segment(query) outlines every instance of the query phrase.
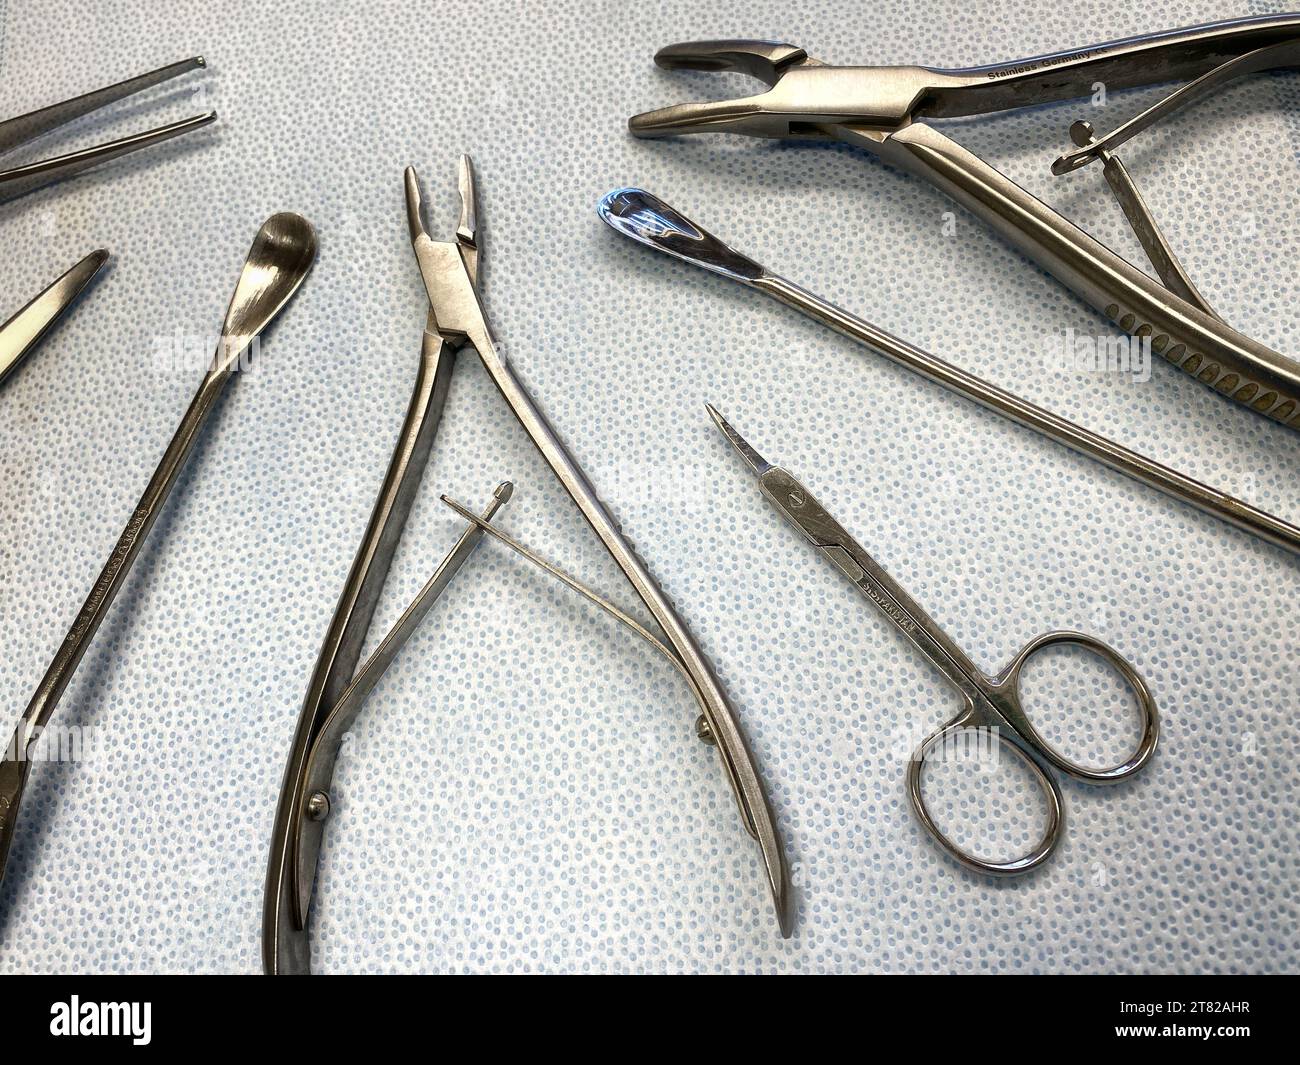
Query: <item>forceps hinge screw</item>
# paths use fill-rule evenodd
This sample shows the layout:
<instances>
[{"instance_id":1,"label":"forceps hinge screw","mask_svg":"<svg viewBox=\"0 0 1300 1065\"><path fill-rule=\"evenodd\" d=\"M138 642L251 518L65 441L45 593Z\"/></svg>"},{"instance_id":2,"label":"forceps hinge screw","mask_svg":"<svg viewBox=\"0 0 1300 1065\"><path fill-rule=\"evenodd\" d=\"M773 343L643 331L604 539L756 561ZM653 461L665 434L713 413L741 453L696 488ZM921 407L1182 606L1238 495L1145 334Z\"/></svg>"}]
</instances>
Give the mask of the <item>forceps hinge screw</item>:
<instances>
[{"instance_id":1,"label":"forceps hinge screw","mask_svg":"<svg viewBox=\"0 0 1300 1065\"><path fill-rule=\"evenodd\" d=\"M329 815L331 811L331 805L328 793L318 790L309 797L306 807L306 812L309 819L314 822L323 822Z\"/></svg>"}]
</instances>

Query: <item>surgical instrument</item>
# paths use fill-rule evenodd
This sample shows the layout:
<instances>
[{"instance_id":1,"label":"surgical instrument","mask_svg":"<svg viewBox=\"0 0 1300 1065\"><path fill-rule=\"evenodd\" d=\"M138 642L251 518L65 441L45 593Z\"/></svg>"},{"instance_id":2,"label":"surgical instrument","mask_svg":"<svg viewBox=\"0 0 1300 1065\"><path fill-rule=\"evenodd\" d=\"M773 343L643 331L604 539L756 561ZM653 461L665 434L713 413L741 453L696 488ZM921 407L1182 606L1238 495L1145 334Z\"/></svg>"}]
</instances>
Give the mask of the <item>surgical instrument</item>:
<instances>
[{"instance_id":1,"label":"surgical instrument","mask_svg":"<svg viewBox=\"0 0 1300 1065\"><path fill-rule=\"evenodd\" d=\"M4 383L108 261L108 251L98 249L83 258L34 298L0 327L0 386Z\"/></svg>"},{"instance_id":2,"label":"surgical instrument","mask_svg":"<svg viewBox=\"0 0 1300 1065\"><path fill-rule=\"evenodd\" d=\"M640 189L617 189L604 196L597 211L612 228L638 242L762 292L882 354L888 358L985 407L1128 476L1293 553L1300 553L1300 528L1137 453L958 368L814 295L733 249L654 196Z\"/></svg>"},{"instance_id":3,"label":"surgical instrument","mask_svg":"<svg viewBox=\"0 0 1300 1065\"><path fill-rule=\"evenodd\" d=\"M706 721L700 735L716 746L748 832L757 840L782 936L791 933L791 900L786 858L762 782L736 717L711 666L686 625L554 429L494 343L470 265L458 243L432 240L425 228L415 172L408 169L408 219L423 278L440 334L455 344L471 344L506 403L665 634L682 667Z\"/></svg>"},{"instance_id":4,"label":"surgical instrument","mask_svg":"<svg viewBox=\"0 0 1300 1065\"><path fill-rule=\"evenodd\" d=\"M310 973L309 919L319 853L330 808L329 789L340 742L379 677L483 535L475 529L467 530L399 621L360 671L356 671L365 638L423 475L444 410L457 352L438 332L431 306L422 333L420 360L411 399L378 496L318 656L292 740L273 829L263 909L263 970L269 975L305 975ZM472 170L466 160L460 168L462 210L456 235L474 279L478 275ZM510 498L508 482L499 488L487 516Z\"/></svg>"},{"instance_id":5,"label":"surgical instrument","mask_svg":"<svg viewBox=\"0 0 1300 1065\"><path fill-rule=\"evenodd\" d=\"M268 894L265 914L264 969L268 975L310 975L310 952L307 933L316 869L325 823L332 810L331 783L344 736L354 724L368 696L483 536L482 527L470 524L418 594L318 724L301 765L301 772L282 793L282 805L287 805L286 835L275 837L289 871L267 881L290 895ZM514 488L508 480L497 487L492 501L477 521L485 524L510 498Z\"/></svg>"},{"instance_id":6,"label":"surgical instrument","mask_svg":"<svg viewBox=\"0 0 1300 1065\"><path fill-rule=\"evenodd\" d=\"M1066 173L1108 153L1139 130L1247 72L1300 65L1300 14L1238 19L1138 37L990 66L949 70L920 67L836 67L817 60L795 45L753 40L717 40L669 45L656 54L656 64L667 69L732 70L752 75L770 86L769 92L742 99L672 106L630 118L629 130L640 138L713 131L779 138L834 139L868 149L893 166L929 182L969 210L1125 332L1151 339L1152 350L1223 394L1293 428L1300 428L1300 364L1235 331L1188 291L1185 277L1125 172L1108 162L1107 178L1165 285L1158 283L971 152L920 119L978 115L1089 95L1097 83L1119 89L1193 77L1197 79L1112 133L1094 140L1087 125L1076 123L1070 134L1079 147L1053 164L1053 173Z\"/></svg>"},{"instance_id":7,"label":"surgical instrument","mask_svg":"<svg viewBox=\"0 0 1300 1065\"><path fill-rule=\"evenodd\" d=\"M614 556L646 602L657 602L690 641L685 629L523 387L494 348L477 293L480 253L475 182L470 157L461 155L458 166L460 213L453 240L434 242L426 231L418 177L411 166L403 173L408 230L429 301L423 341L421 370L405 423L366 534L329 629L298 721L276 815L263 910L263 966L268 975L310 973L309 914L316 867L330 803L328 788L339 743L377 677L481 537L496 508L510 495L505 484L482 519L469 514L469 529L362 671L349 681L441 415L457 350L471 343L513 411ZM762 808L752 818L764 827L764 856L773 853L779 869L778 914L783 932L789 934L784 861L757 777L741 741L739 748ZM737 792L748 828L751 823L744 796ZM702 656L696 649L700 671L711 680ZM693 692L698 692L696 673L687 671ZM678 650L674 660L684 669L685 656Z\"/></svg>"},{"instance_id":8,"label":"surgical instrument","mask_svg":"<svg viewBox=\"0 0 1300 1065\"><path fill-rule=\"evenodd\" d=\"M311 269L316 253L315 234L307 221L294 213L273 214L257 232L228 307L221 336L211 365L156 470L18 724L0 766L0 876L2 880L30 767L29 755L39 740L83 655L113 601L189 457L207 419L244 353L289 301Z\"/></svg>"},{"instance_id":9,"label":"surgical instrument","mask_svg":"<svg viewBox=\"0 0 1300 1065\"><path fill-rule=\"evenodd\" d=\"M82 150L0 171L0 201L15 198L46 184L71 177L93 166L178 136L211 123L216 119L216 112L209 112ZM6 154L34 139L89 113L195 69L206 67L203 57L193 57L0 123L0 155Z\"/></svg>"},{"instance_id":10,"label":"surgical instrument","mask_svg":"<svg viewBox=\"0 0 1300 1065\"><path fill-rule=\"evenodd\" d=\"M1051 769L1088 784L1113 784L1129 779L1148 763L1158 743L1159 717L1149 689L1133 667L1109 645L1085 633L1055 630L1032 638L997 677L985 676L967 656L790 473L765 461L711 405L707 407L712 419L758 479L762 494L804 538L847 577L964 697L964 707L955 717L924 739L908 761L907 782L909 800L922 825L947 852L969 870L1002 877L1027 872L1042 864L1060 844L1064 826L1062 795ZM928 809L921 782L928 759L962 751L961 737L973 730L989 736L1025 764L1037 780L1047 804L1047 824L1043 837L1025 854L1007 861L986 860L966 851L946 835ZM1136 697L1141 723L1141 737L1135 750L1121 763L1101 770L1079 765L1056 750L1036 731L1022 707L1020 685L1023 669L1032 658L1046 648L1072 645L1085 649L1113 668ZM979 743L965 747L981 753Z\"/></svg>"}]
</instances>

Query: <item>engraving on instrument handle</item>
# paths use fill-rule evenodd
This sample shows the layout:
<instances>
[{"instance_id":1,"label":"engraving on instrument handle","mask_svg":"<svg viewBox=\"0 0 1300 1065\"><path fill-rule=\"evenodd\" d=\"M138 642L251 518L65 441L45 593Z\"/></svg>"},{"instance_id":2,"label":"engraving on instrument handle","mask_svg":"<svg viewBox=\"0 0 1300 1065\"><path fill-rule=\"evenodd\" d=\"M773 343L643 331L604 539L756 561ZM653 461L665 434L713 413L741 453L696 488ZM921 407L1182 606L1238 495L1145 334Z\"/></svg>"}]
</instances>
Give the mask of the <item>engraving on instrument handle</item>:
<instances>
[{"instance_id":1,"label":"engraving on instrument handle","mask_svg":"<svg viewBox=\"0 0 1300 1065\"><path fill-rule=\"evenodd\" d=\"M133 514L118 541L104 569L65 639L65 644L71 644L80 640L103 601L139 536L141 530L148 518L150 511L148 507L140 507Z\"/></svg>"},{"instance_id":2,"label":"engraving on instrument handle","mask_svg":"<svg viewBox=\"0 0 1300 1065\"><path fill-rule=\"evenodd\" d=\"M1045 57L1035 61L987 71L985 76L991 80L1032 73L1039 70L1088 60L1103 54L1103 50L1092 49L1083 51Z\"/></svg>"},{"instance_id":3,"label":"engraving on instrument handle","mask_svg":"<svg viewBox=\"0 0 1300 1065\"><path fill-rule=\"evenodd\" d=\"M873 583L865 579L854 581L859 589L889 617L903 632L910 634L917 630L917 626L914 620L889 599L878 592Z\"/></svg>"}]
</instances>

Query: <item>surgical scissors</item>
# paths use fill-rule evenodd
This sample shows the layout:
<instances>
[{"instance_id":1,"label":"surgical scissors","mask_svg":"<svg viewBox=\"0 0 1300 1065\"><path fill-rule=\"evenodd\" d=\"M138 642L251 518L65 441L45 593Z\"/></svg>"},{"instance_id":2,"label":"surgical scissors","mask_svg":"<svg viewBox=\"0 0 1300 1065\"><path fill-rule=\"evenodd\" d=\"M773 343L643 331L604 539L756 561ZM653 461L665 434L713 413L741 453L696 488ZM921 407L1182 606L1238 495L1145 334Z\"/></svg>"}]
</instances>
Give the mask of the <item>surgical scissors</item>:
<instances>
[{"instance_id":1,"label":"surgical scissors","mask_svg":"<svg viewBox=\"0 0 1300 1065\"><path fill-rule=\"evenodd\" d=\"M47 287L0 327L0 386L5 382L98 273L108 260L108 252L101 249L87 255Z\"/></svg>"},{"instance_id":2,"label":"surgical scissors","mask_svg":"<svg viewBox=\"0 0 1300 1065\"><path fill-rule=\"evenodd\" d=\"M12 199L49 183L73 176L93 166L183 134L211 123L216 119L216 112L210 111L196 116L82 150L0 171L0 201ZM89 113L195 69L205 68L204 57L193 57L0 123L0 155L7 154L25 143Z\"/></svg>"},{"instance_id":3,"label":"surgical scissors","mask_svg":"<svg viewBox=\"0 0 1300 1065\"><path fill-rule=\"evenodd\" d=\"M949 70L916 66L838 67L820 62L795 45L755 40L719 40L676 44L663 48L654 59L664 69L737 70L765 81L770 91L743 99L678 105L631 117L628 129L639 138L716 131L778 138L835 139L870 150L886 162L927 181L968 209L1125 332L1150 339L1153 351L1221 393L1292 428L1300 428L1300 364L1227 326L1195 291L1112 149L1145 127L1246 73L1300 64L1300 14L1245 18L1132 38L989 66ZM1097 82L1117 90L1191 77L1196 79L1110 134L1095 139L1088 124L1076 122L1070 131L1077 148L1055 161L1053 173L1068 173L1098 158L1105 163L1106 177L1164 284L1155 281L984 161L920 119L976 115L1085 96Z\"/></svg>"},{"instance_id":4,"label":"surgical scissors","mask_svg":"<svg viewBox=\"0 0 1300 1065\"><path fill-rule=\"evenodd\" d=\"M1051 769L1089 784L1113 784L1129 779L1148 763L1158 743L1159 723L1156 705L1143 679L1118 652L1094 637L1076 631L1054 631L1032 638L997 677L987 677L789 472L769 463L710 405L709 414L758 480L763 496L825 557L834 564L935 667L963 695L964 707L955 717L924 739L911 757L906 771L909 800L924 829L956 860L973 871L1001 877L1024 873L1041 865L1060 844L1064 828L1062 796ZM1047 825L1042 839L1028 852L1010 861L990 861L969 853L947 836L932 815L923 797L922 780L927 759L955 748L961 735L971 730L985 731L1026 765L1038 781L1047 804ZM1113 667L1135 695L1141 720L1141 737L1136 749L1122 762L1106 769L1092 769L1070 760L1045 741L1026 716L1020 698L1020 680L1025 665L1044 648L1066 645L1080 646Z\"/></svg>"}]
</instances>

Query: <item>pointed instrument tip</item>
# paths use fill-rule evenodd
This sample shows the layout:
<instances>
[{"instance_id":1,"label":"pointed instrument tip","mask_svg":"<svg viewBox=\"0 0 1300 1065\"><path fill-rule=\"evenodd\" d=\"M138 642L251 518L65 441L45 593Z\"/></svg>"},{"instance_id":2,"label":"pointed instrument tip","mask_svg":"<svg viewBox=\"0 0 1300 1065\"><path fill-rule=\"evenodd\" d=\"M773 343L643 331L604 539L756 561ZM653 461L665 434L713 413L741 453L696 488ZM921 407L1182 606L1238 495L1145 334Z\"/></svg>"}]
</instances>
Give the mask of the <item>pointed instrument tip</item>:
<instances>
[{"instance_id":1,"label":"pointed instrument tip","mask_svg":"<svg viewBox=\"0 0 1300 1065\"><path fill-rule=\"evenodd\" d=\"M476 190L472 158L467 154L463 154L459 157L458 168L458 186L461 203L461 208L457 231L457 237L459 241L470 246L476 246L477 218Z\"/></svg>"},{"instance_id":2,"label":"pointed instrument tip","mask_svg":"<svg viewBox=\"0 0 1300 1065\"><path fill-rule=\"evenodd\" d=\"M409 234L412 241L426 234L422 213L422 200L417 172L413 166L407 166L404 171L404 188Z\"/></svg>"},{"instance_id":3,"label":"pointed instrument tip","mask_svg":"<svg viewBox=\"0 0 1300 1065\"><path fill-rule=\"evenodd\" d=\"M772 883L772 895L781 938L788 939L792 937L794 926L794 918L793 893L787 881L779 885Z\"/></svg>"},{"instance_id":4,"label":"pointed instrument tip","mask_svg":"<svg viewBox=\"0 0 1300 1065\"><path fill-rule=\"evenodd\" d=\"M744 459L756 476L761 476L773 468L772 464L766 461L711 404L706 403L706 409L723 435Z\"/></svg>"}]
</instances>

